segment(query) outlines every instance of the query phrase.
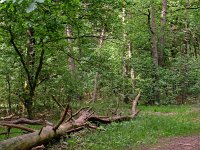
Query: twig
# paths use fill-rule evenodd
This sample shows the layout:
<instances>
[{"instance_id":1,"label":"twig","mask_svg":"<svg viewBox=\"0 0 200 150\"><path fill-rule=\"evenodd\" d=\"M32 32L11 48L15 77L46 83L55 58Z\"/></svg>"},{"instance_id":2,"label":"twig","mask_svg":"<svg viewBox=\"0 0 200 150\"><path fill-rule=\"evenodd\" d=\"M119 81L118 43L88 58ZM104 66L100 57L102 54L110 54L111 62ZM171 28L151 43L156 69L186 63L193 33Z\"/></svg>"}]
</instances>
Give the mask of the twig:
<instances>
[{"instance_id":1,"label":"twig","mask_svg":"<svg viewBox=\"0 0 200 150\"><path fill-rule=\"evenodd\" d=\"M60 104L57 100L54 95L51 95L51 96L54 101L54 103L55 101L57 105L63 110L65 110L64 106Z\"/></svg>"},{"instance_id":2,"label":"twig","mask_svg":"<svg viewBox=\"0 0 200 150\"><path fill-rule=\"evenodd\" d=\"M87 124L86 127L89 129L97 129L98 127L94 125Z\"/></svg>"},{"instance_id":3,"label":"twig","mask_svg":"<svg viewBox=\"0 0 200 150\"><path fill-rule=\"evenodd\" d=\"M77 132L84 129L84 126L81 126L67 131L66 132L67 134L71 134L73 132Z\"/></svg>"},{"instance_id":4,"label":"twig","mask_svg":"<svg viewBox=\"0 0 200 150\"><path fill-rule=\"evenodd\" d=\"M43 129L43 127L42 127L39 132L38 135L40 135Z\"/></svg>"},{"instance_id":5,"label":"twig","mask_svg":"<svg viewBox=\"0 0 200 150\"><path fill-rule=\"evenodd\" d=\"M76 112L73 114L72 115L72 110L70 116L66 121L67 122L69 122L72 118L73 120L73 116L74 117L77 115L83 110L89 107L85 107L81 108Z\"/></svg>"}]
</instances>

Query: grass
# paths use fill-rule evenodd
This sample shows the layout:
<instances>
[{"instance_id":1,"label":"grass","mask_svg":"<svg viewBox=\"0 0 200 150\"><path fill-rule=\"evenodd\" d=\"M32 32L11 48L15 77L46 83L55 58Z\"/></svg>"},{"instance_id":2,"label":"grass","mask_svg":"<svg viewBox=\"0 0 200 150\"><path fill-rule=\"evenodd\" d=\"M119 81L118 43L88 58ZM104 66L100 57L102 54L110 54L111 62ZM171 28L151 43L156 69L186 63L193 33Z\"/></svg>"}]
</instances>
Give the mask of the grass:
<instances>
[{"instance_id":1,"label":"grass","mask_svg":"<svg viewBox=\"0 0 200 150\"><path fill-rule=\"evenodd\" d=\"M22 130L20 129L12 128L10 132L11 134L10 133L9 137L6 136L8 135L0 135L0 141L4 140L8 138L10 138L17 136L22 135L24 134ZM43 126L39 125L27 125L26 127L32 128L33 129L38 130ZM5 129L7 128L1 128L0 126L0 133L8 131Z\"/></svg>"},{"instance_id":2,"label":"grass","mask_svg":"<svg viewBox=\"0 0 200 150\"><path fill-rule=\"evenodd\" d=\"M141 111L138 117L134 120L126 122L116 123L106 126L101 126L99 130L83 136L74 136L71 140L73 144L70 149L89 150L103 150L101 149L111 150L134 149L142 145L146 145L155 144L160 138L165 137L170 137L195 134L200 134L200 123L199 125L200 118L200 114L196 107L190 106L138 106Z\"/></svg>"}]
</instances>

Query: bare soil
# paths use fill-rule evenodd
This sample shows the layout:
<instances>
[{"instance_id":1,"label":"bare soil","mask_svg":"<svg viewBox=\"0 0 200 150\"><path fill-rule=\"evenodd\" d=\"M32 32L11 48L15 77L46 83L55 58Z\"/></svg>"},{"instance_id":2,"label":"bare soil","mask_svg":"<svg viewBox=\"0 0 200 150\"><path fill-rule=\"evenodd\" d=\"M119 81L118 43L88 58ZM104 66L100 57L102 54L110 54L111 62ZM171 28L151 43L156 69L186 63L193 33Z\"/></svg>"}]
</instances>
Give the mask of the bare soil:
<instances>
[{"instance_id":1,"label":"bare soil","mask_svg":"<svg viewBox=\"0 0 200 150\"><path fill-rule=\"evenodd\" d=\"M200 135L196 135L192 136L186 136L182 137L168 138L162 139L157 145L148 147L147 146L139 148L138 150L200 150Z\"/></svg>"}]
</instances>

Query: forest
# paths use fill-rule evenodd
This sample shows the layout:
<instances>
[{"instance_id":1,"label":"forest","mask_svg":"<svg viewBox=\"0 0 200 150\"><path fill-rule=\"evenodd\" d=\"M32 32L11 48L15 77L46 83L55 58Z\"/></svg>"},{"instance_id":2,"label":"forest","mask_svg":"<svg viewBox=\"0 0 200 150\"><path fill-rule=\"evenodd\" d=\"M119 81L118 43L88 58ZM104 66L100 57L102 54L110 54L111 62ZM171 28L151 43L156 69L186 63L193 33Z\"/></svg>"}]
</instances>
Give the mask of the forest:
<instances>
[{"instance_id":1,"label":"forest","mask_svg":"<svg viewBox=\"0 0 200 150\"><path fill-rule=\"evenodd\" d=\"M194 0L74 0L0 0L0 150L40 150L44 149L51 150L100 150L104 149L115 150L151 150L171 150L188 150L192 147L196 150L200 150L200 42L200 0ZM168 147L162 143L167 143ZM160 142L161 137L164 141Z\"/></svg>"}]
</instances>

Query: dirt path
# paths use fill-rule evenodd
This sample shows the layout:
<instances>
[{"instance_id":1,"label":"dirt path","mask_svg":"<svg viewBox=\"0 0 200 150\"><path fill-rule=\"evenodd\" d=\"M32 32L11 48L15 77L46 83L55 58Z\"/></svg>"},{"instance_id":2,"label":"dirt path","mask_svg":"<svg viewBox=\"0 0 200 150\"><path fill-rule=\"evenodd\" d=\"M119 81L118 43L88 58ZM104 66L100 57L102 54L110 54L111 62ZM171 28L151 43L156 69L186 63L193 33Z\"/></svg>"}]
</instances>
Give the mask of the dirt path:
<instances>
[{"instance_id":1,"label":"dirt path","mask_svg":"<svg viewBox=\"0 0 200 150\"><path fill-rule=\"evenodd\" d=\"M181 137L169 138L161 140L156 146L148 147L143 147L138 150L200 150L200 135L198 136L193 136Z\"/></svg>"}]
</instances>

